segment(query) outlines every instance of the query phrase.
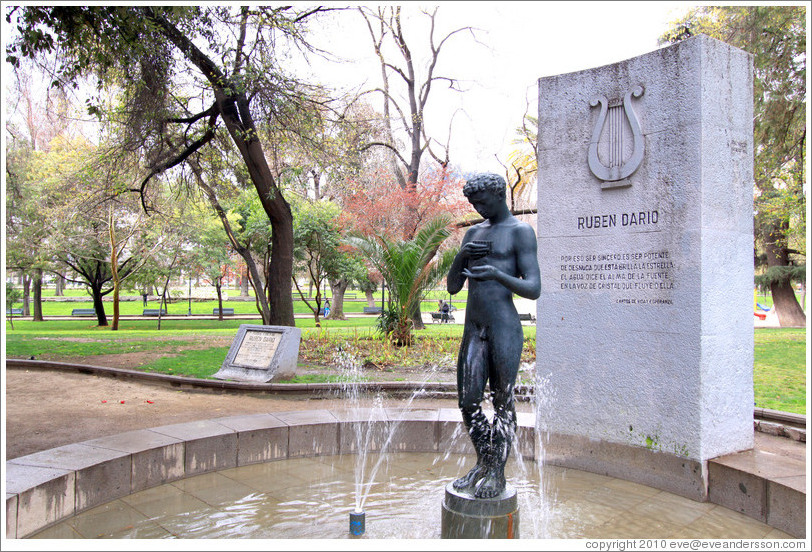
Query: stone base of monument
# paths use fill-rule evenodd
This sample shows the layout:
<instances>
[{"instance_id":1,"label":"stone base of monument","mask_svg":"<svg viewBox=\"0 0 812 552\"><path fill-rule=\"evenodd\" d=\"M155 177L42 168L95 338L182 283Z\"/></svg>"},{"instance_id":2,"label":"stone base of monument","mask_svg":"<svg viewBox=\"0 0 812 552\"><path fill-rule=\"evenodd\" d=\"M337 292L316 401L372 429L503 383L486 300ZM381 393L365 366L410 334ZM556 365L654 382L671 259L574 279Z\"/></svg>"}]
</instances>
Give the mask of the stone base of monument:
<instances>
[{"instance_id":1,"label":"stone base of monument","mask_svg":"<svg viewBox=\"0 0 812 552\"><path fill-rule=\"evenodd\" d=\"M519 514L516 489L508 484L504 492L495 498L487 499L476 498L471 494L455 489L450 482L446 487L444 500L442 505L441 538L447 539L460 538L485 539L512 538L519 538Z\"/></svg>"}]
</instances>

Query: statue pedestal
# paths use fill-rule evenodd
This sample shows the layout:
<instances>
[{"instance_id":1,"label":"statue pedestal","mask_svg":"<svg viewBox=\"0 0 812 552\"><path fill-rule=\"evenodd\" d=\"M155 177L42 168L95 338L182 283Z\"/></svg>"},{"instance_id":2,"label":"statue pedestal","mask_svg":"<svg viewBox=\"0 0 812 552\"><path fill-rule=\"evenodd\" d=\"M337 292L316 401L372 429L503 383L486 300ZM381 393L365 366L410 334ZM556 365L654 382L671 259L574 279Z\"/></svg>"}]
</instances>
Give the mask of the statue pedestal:
<instances>
[{"instance_id":1,"label":"statue pedestal","mask_svg":"<svg viewBox=\"0 0 812 552\"><path fill-rule=\"evenodd\" d=\"M454 489L450 482L446 487L445 496L442 506L441 537L445 539L458 538L490 539L497 538L519 538L519 515L516 489L508 484L502 494L494 498L488 499L474 498L472 494Z\"/></svg>"}]
</instances>

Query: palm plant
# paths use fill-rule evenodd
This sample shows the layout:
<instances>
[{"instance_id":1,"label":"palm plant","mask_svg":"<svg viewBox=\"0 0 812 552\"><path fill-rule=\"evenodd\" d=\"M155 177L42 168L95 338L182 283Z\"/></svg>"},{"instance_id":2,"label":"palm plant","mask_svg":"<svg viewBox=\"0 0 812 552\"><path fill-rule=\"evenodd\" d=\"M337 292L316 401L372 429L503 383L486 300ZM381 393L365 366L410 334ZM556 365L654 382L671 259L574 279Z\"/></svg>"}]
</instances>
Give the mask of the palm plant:
<instances>
[{"instance_id":1,"label":"palm plant","mask_svg":"<svg viewBox=\"0 0 812 552\"><path fill-rule=\"evenodd\" d=\"M379 327L392 342L399 346L407 346L412 344L412 314L419 311L420 302L426 293L436 285L447 273L457 252L456 248L438 253L440 247L450 234L449 226L452 220L446 214L435 218L419 229L411 240L394 240L381 234L348 238L347 242L358 249L382 274L390 293L387 307L379 320Z\"/></svg>"}]
</instances>

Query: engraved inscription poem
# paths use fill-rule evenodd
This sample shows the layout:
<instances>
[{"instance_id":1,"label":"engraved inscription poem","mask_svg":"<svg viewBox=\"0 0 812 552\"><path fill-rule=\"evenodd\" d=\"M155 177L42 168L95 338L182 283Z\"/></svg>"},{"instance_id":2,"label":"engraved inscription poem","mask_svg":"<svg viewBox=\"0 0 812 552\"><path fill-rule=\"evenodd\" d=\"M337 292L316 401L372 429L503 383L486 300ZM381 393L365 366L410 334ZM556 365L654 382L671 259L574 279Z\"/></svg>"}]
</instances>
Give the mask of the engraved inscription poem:
<instances>
[{"instance_id":1,"label":"engraved inscription poem","mask_svg":"<svg viewBox=\"0 0 812 552\"><path fill-rule=\"evenodd\" d=\"M238 381L267 382L272 379L283 380L294 377L297 365L301 330L294 327L272 326L241 324L237 333L219 371L213 377L219 379Z\"/></svg>"},{"instance_id":2,"label":"engraved inscription poem","mask_svg":"<svg viewBox=\"0 0 812 552\"><path fill-rule=\"evenodd\" d=\"M259 369L269 366L278 347L281 338L281 334L276 333L247 330L232 364Z\"/></svg>"}]
</instances>

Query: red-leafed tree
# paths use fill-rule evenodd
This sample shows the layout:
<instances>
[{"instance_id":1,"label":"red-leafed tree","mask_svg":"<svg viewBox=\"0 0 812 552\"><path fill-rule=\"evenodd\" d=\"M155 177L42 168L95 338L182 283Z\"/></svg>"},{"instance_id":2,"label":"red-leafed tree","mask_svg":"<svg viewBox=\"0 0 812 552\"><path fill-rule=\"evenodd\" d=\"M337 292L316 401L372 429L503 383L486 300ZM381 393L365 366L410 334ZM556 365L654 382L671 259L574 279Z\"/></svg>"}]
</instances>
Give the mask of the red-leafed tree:
<instances>
[{"instance_id":1,"label":"red-leafed tree","mask_svg":"<svg viewBox=\"0 0 812 552\"><path fill-rule=\"evenodd\" d=\"M448 220L457 220L470 209L467 201L462 193L464 178L444 168L439 167L426 173L418 187L403 189L399 187L388 169L375 168L353 180L345 183L341 200L343 212L339 222L345 231L371 239L381 237L391 241L408 241L423 227L445 215ZM410 315L415 328L423 329L419 301ZM449 232L462 232L456 225L452 225ZM459 242L459 236L451 242Z\"/></svg>"},{"instance_id":2,"label":"red-leafed tree","mask_svg":"<svg viewBox=\"0 0 812 552\"><path fill-rule=\"evenodd\" d=\"M348 230L367 236L377 233L393 239L413 236L416 230L441 214L449 214L454 221L464 215L470 208L461 190L464 184L464 178L443 168L439 167L425 174L418 187L403 189L397 185L389 169L376 168L354 180L347 182L341 202L343 207L342 226Z\"/></svg>"}]
</instances>

